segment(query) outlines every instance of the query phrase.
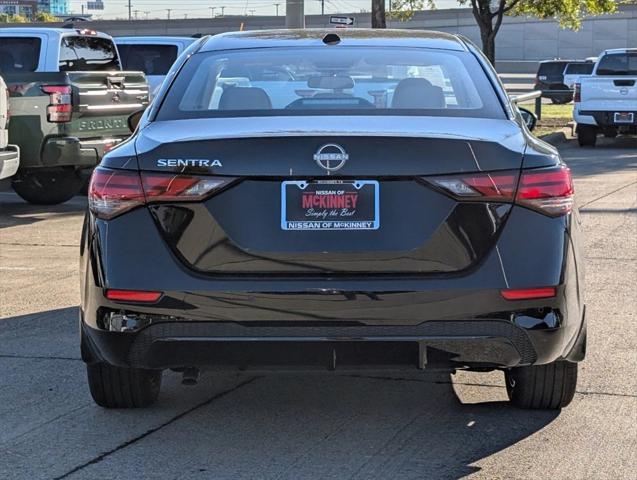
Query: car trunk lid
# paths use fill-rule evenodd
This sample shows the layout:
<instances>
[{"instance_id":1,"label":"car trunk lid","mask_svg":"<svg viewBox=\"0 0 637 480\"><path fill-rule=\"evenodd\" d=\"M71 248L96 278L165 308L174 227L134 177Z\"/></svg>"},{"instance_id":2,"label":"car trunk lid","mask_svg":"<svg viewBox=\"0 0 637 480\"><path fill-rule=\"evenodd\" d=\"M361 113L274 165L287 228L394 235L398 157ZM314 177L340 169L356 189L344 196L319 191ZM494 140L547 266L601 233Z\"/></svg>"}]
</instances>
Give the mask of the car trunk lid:
<instances>
[{"instance_id":1,"label":"car trunk lid","mask_svg":"<svg viewBox=\"0 0 637 480\"><path fill-rule=\"evenodd\" d=\"M479 262L493 247L511 206L504 201L459 201L433 183L431 179L496 172L514 182L522 161L524 141L518 126L507 120L405 117L394 119L368 117L327 119L323 118L295 118L294 123L282 119L202 120L195 122L188 120L159 122L144 129L137 141L139 166L145 172L171 172L189 175L210 175L236 179L228 187L202 202L158 203L149 206L163 238L188 267L210 274L356 274L360 273L393 274L450 273L462 271ZM326 217L343 223L323 228L326 218L316 214L325 211L344 211L344 218ZM340 167L337 171L324 168L330 162ZM458 135L448 134L452 131L481 133Z\"/></svg>"}]
</instances>

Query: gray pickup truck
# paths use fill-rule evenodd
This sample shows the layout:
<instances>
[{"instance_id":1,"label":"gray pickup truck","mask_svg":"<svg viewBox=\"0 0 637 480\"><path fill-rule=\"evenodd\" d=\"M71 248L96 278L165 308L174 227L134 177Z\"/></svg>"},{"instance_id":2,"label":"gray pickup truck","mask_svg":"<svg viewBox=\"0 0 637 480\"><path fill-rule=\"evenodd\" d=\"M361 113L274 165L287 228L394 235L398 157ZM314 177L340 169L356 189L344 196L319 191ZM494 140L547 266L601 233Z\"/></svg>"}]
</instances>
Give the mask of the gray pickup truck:
<instances>
[{"instance_id":1,"label":"gray pickup truck","mask_svg":"<svg viewBox=\"0 0 637 480\"><path fill-rule=\"evenodd\" d=\"M131 135L126 121L130 114L147 106L149 95L147 82L143 72L121 71L119 55L112 38L105 34L86 29L52 28L0 28L0 73L7 84L10 93L11 119L8 130L11 141L19 146L21 153L20 168L12 180L12 185L17 194L30 203L39 204L57 204L69 199L80 191L89 173L99 162L104 153Z\"/></svg>"}]
</instances>

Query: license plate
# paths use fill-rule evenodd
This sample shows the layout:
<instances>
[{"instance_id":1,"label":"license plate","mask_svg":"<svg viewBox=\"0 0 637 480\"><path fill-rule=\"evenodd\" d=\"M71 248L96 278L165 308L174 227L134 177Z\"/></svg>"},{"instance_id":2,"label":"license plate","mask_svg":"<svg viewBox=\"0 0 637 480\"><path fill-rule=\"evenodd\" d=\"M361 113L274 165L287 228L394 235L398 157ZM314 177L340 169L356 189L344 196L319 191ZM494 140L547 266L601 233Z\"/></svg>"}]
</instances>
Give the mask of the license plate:
<instances>
[{"instance_id":1,"label":"license plate","mask_svg":"<svg viewBox=\"0 0 637 480\"><path fill-rule=\"evenodd\" d=\"M286 230L376 230L380 227L379 216L379 182L370 180L355 180L351 181L283 181L281 188L281 229Z\"/></svg>"},{"instance_id":2,"label":"license plate","mask_svg":"<svg viewBox=\"0 0 637 480\"><path fill-rule=\"evenodd\" d=\"M633 123L634 119L634 114L631 112L618 112L614 113L614 122L617 123Z\"/></svg>"}]
</instances>

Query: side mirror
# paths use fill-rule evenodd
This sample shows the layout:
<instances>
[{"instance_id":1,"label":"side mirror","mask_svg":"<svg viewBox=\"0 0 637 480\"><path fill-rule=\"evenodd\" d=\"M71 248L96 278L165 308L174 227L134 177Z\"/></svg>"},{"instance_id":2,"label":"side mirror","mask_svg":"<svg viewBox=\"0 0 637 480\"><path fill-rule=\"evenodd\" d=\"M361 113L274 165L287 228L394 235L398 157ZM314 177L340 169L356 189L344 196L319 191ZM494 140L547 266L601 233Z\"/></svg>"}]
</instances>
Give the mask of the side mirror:
<instances>
[{"instance_id":1,"label":"side mirror","mask_svg":"<svg viewBox=\"0 0 637 480\"><path fill-rule=\"evenodd\" d=\"M129 116L127 120L129 130L130 130L132 134L136 129L145 111L145 109L141 109L136 111Z\"/></svg>"},{"instance_id":2,"label":"side mirror","mask_svg":"<svg viewBox=\"0 0 637 480\"><path fill-rule=\"evenodd\" d=\"M526 124L528 129L531 131L534 129L537 123L537 118L535 114L531 111L527 109L519 107L518 108L523 119Z\"/></svg>"}]
</instances>

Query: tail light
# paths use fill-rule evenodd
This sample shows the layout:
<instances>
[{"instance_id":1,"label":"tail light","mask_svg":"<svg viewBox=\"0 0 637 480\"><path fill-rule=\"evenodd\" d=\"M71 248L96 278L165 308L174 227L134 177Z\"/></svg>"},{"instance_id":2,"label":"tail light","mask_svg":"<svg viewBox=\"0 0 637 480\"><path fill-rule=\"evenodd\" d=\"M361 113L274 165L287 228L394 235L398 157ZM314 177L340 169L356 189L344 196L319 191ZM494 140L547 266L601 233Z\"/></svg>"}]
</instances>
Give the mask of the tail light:
<instances>
[{"instance_id":1,"label":"tail light","mask_svg":"<svg viewBox=\"0 0 637 480\"><path fill-rule=\"evenodd\" d=\"M90 210L99 218L110 219L142 205L159 202L190 202L203 200L233 182L235 178L161 173L114 170L99 167L94 170L90 183L88 198Z\"/></svg>"},{"instance_id":2,"label":"tail light","mask_svg":"<svg viewBox=\"0 0 637 480\"><path fill-rule=\"evenodd\" d=\"M515 203L541 212L549 216L559 216L571 212L574 201L574 192L570 170L564 166L523 171L520 176L515 172L504 172L469 174L453 176L435 177L429 177L424 179L460 201L488 201L506 203Z\"/></svg>"},{"instance_id":3,"label":"tail light","mask_svg":"<svg viewBox=\"0 0 637 480\"><path fill-rule=\"evenodd\" d=\"M10 103L10 96L9 89L7 89L5 90L6 96L6 110L7 108L6 115L6 124L8 125L10 118L11 114Z\"/></svg>"},{"instance_id":4,"label":"tail light","mask_svg":"<svg viewBox=\"0 0 637 480\"><path fill-rule=\"evenodd\" d=\"M50 99L47 108L47 121L51 123L63 123L71 121L72 113L72 104L71 87L67 85L58 86L52 85L46 85L41 87L43 92L49 94Z\"/></svg>"},{"instance_id":5,"label":"tail light","mask_svg":"<svg viewBox=\"0 0 637 480\"><path fill-rule=\"evenodd\" d=\"M515 191L518 181L518 172L503 172L470 174L455 176L435 177L425 179L451 194L458 199L463 200L475 200L484 201L488 200L505 202L513 200Z\"/></svg>"},{"instance_id":6,"label":"tail light","mask_svg":"<svg viewBox=\"0 0 637 480\"><path fill-rule=\"evenodd\" d=\"M516 203L539 211L547 215L555 217L566 214L571 212L574 202L574 191L570 169L564 166L553 168L524 171L521 176L515 200Z\"/></svg>"},{"instance_id":7,"label":"tail light","mask_svg":"<svg viewBox=\"0 0 637 480\"><path fill-rule=\"evenodd\" d=\"M576 104L577 103L581 102L581 84L578 82L577 81L574 85L574 95L573 100Z\"/></svg>"}]
</instances>

